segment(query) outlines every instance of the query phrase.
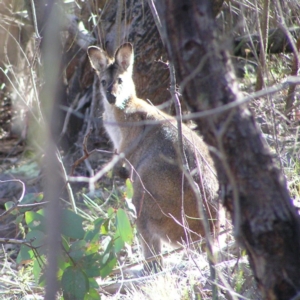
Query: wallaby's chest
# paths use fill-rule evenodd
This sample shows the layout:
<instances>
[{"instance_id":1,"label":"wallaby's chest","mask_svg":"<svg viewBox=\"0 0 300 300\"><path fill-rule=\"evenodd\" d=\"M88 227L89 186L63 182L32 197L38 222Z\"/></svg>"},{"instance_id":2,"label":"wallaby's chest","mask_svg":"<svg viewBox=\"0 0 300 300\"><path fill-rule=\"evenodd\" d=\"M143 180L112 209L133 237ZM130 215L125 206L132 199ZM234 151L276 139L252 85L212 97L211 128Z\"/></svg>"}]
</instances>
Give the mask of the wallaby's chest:
<instances>
[{"instance_id":1,"label":"wallaby's chest","mask_svg":"<svg viewBox=\"0 0 300 300\"><path fill-rule=\"evenodd\" d=\"M105 129L113 143L114 147L117 152L119 152L121 143L122 141L122 133L116 118L114 110L107 106L104 110L103 117L103 122Z\"/></svg>"},{"instance_id":2,"label":"wallaby's chest","mask_svg":"<svg viewBox=\"0 0 300 300\"><path fill-rule=\"evenodd\" d=\"M108 134L114 145L115 150L119 153L121 151L127 151L127 147L139 148L140 144L135 144L138 140L141 141L141 139L144 135L144 127L142 123L145 113L139 111L136 107L132 107L130 105L123 107L118 107L115 105L111 105L107 102L104 102L104 108L103 121L105 129Z\"/></svg>"}]
</instances>

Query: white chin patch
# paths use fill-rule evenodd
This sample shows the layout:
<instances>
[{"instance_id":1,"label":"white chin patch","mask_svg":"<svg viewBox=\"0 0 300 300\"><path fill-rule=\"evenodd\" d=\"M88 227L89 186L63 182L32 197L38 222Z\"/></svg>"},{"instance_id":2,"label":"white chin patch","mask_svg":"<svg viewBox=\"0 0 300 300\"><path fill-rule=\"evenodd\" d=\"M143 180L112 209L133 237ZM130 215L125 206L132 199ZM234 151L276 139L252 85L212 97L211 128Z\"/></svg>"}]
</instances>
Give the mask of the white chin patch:
<instances>
[{"instance_id":1,"label":"white chin patch","mask_svg":"<svg viewBox=\"0 0 300 300\"><path fill-rule=\"evenodd\" d=\"M131 95L133 95L134 91L134 87L132 82L124 82L122 91L117 97L115 105L120 108L123 108L126 103Z\"/></svg>"}]
</instances>

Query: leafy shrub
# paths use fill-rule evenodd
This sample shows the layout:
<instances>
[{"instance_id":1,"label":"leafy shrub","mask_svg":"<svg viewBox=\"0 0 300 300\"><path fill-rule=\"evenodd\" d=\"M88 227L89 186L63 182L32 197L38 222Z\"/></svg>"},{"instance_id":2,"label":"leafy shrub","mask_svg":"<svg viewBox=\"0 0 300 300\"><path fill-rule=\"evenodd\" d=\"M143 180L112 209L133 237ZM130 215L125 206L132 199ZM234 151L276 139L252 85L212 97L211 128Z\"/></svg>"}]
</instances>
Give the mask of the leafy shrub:
<instances>
[{"instance_id":1,"label":"leafy shrub","mask_svg":"<svg viewBox=\"0 0 300 300\"><path fill-rule=\"evenodd\" d=\"M61 244L61 252L59 256L58 269L58 277L65 300L72 299L100 299L98 291L98 285L94 277L100 277L104 278L110 274L116 265L117 261L116 255L120 252L126 243L130 244L133 239L133 230L127 215L123 208L110 208L107 211L105 217L100 217L93 220L88 220L68 209L62 209ZM46 285L44 271L47 263L46 258L47 251L46 242L47 229L44 208L37 211L26 211L24 214L26 223L28 227L25 238L26 243L22 244L19 254L17 258L17 263L33 261L33 273L36 283L42 286Z\"/></svg>"}]
</instances>

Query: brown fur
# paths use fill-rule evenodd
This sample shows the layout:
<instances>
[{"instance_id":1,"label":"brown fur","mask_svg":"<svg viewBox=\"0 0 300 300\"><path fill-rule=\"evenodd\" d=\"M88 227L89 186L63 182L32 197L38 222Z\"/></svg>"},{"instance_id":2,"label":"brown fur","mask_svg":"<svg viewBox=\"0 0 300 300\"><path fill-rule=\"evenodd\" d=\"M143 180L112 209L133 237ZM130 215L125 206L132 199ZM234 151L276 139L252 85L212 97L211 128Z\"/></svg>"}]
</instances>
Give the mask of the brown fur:
<instances>
[{"instance_id":1,"label":"brown fur","mask_svg":"<svg viewBox=\"0 0 300 300\"><path fill-rule=\"evenodd\" d=\"M199 240L200 236L204 236L204 229L199 217L196 197L187 180L183 175L182 169L179 164L177 123L175 119L142 100L136 97L134 84L132 80L133 50L131 44L126 43L117 50L114 59L108 58L105 52L101 49L93 46L88 48L88 54L92 65L99 77L101 84L100 90L104 103L104 121L105 127L114 144L117 153L124 153L133 168L131 171L134 191L133 200L137 214L137 227L140 235L145 259L161 252L161 240L173 243L184 241ZM209 218L213 224L217 214L216 201L218 186L217 180L214 174L214 166L207 147L200 137L184 124L182 125L184 150L194 181L198 183ZM185 223L183 219L187 220L189 230L186 230L175 221L176 220L181 224Z\"/></svg>"}]
</instances>

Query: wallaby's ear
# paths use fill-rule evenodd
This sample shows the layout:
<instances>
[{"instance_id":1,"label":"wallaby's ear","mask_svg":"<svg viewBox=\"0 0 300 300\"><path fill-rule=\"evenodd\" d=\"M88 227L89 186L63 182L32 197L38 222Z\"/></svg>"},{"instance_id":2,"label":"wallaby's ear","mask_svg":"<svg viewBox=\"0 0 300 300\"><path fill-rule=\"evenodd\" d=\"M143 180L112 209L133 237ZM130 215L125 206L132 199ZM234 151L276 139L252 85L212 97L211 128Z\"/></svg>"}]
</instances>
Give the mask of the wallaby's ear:
<instances>
[{"instance_id":1,"label":"wallaby's ear","mask_svg":"<svg viewBox=\"0 0 300 300\"><path fill-rule=\"evenodd\" d=\"M105 50L104 52L101 48L94 46L90 46L89 48L88 46L87 52L91 65L96 71L101 72L105 70L106 69L109 62L109 60L107 56Z\"/></svg>"},{"instance_id":2,"label":"wallaby's ear","mask_svg":"<svg viewBox=\"0 0 300 300\"><path fill-rule=\"evenodd\" d=\"M115 56L115 60L120 67L123 68L124 71L130 68L132 68L134 59L134 56L133 47L131 43L124 43L124 44L120 46L116 52Z\"/></svg>"}]
</instances>

